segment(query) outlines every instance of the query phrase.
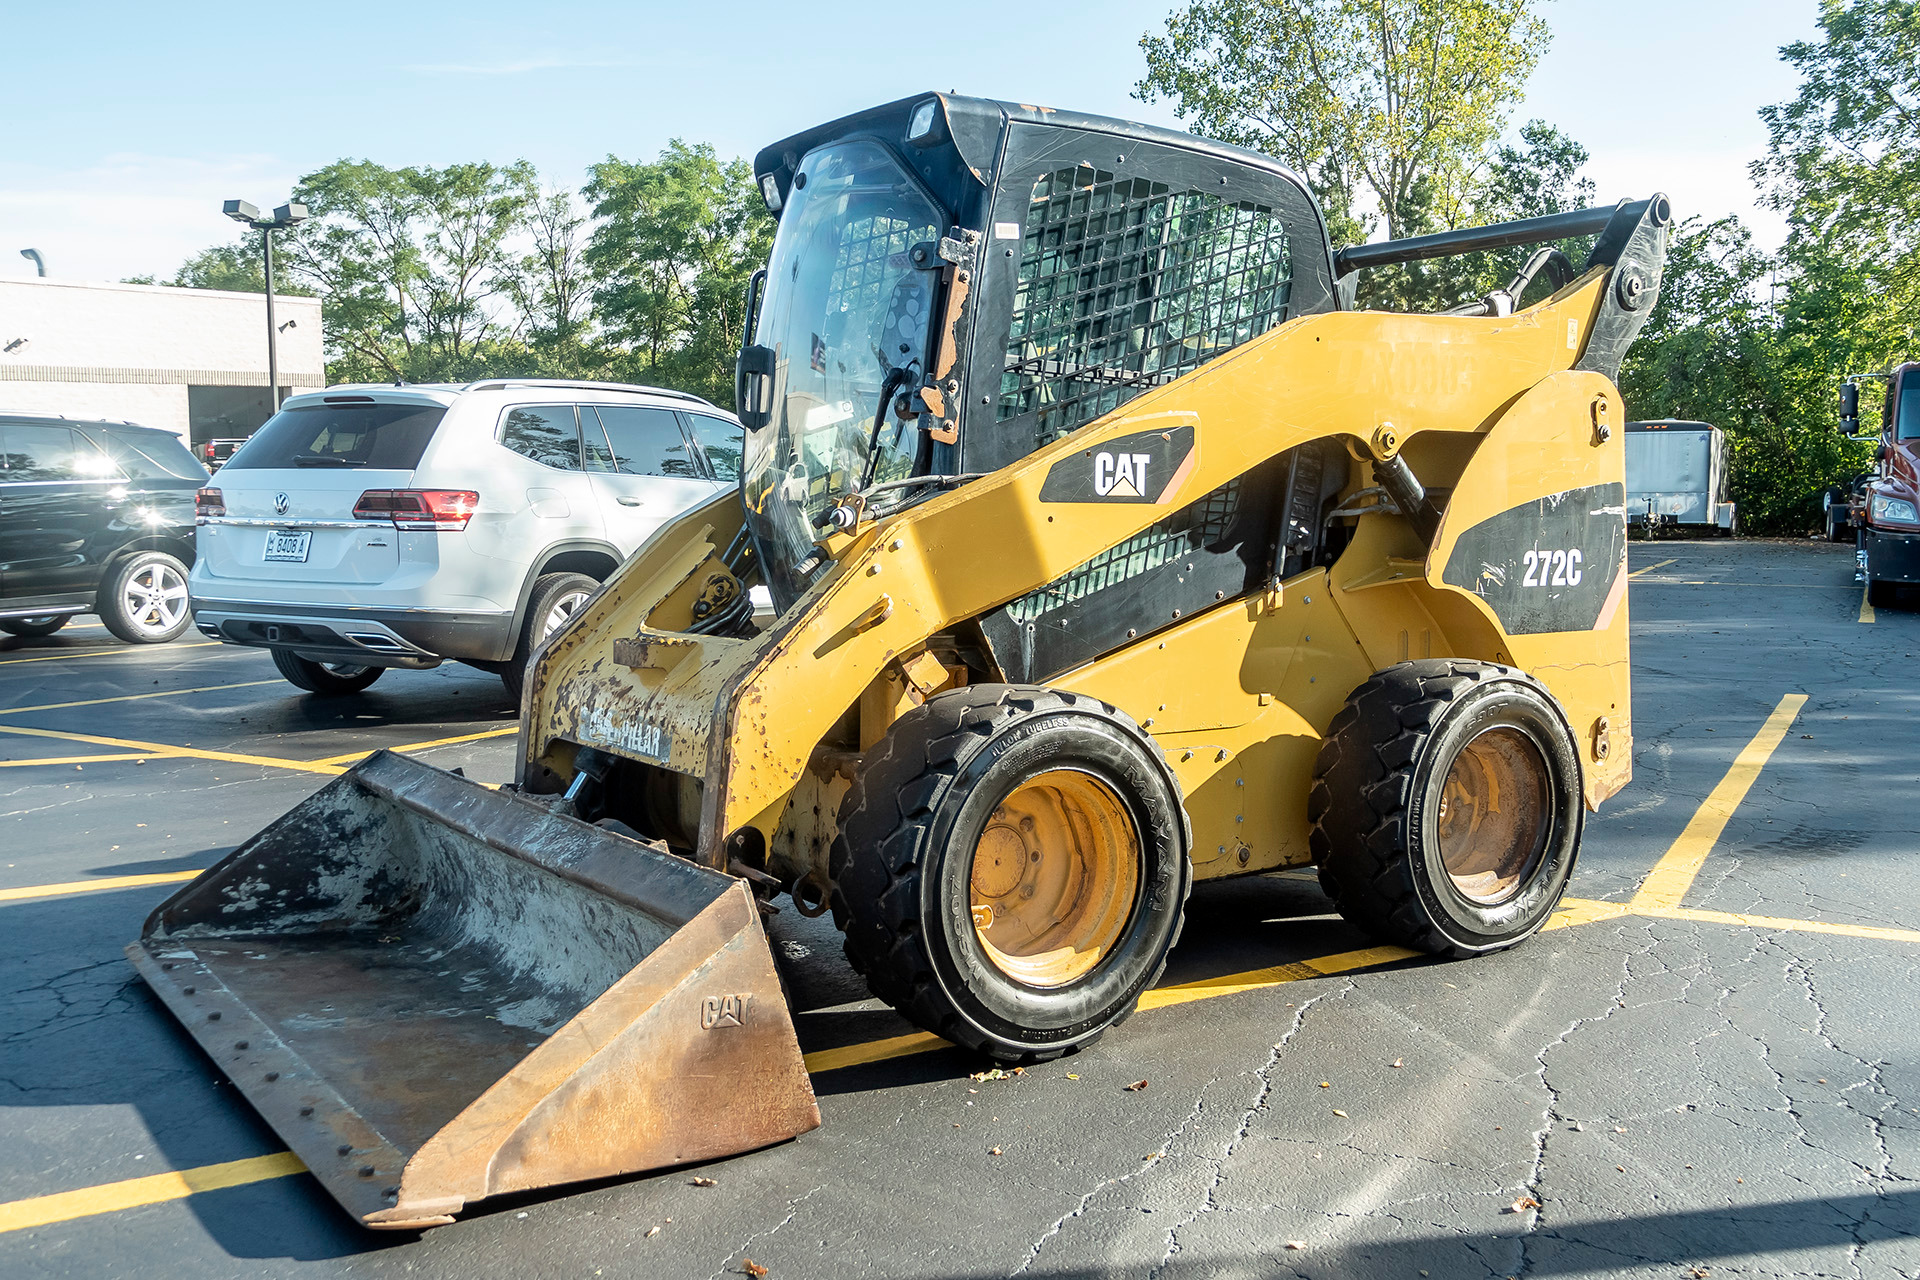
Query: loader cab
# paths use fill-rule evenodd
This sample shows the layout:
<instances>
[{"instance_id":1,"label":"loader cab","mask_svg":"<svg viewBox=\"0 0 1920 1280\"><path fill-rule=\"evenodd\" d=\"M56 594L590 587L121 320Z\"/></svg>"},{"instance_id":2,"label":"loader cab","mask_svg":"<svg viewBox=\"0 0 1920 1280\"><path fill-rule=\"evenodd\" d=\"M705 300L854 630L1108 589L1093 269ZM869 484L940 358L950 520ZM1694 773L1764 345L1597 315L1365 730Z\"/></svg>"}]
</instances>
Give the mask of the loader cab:
<instances>
[{"instance_id":1,"label":"loader cab","mask_svg":"<svg viewBox=\"0 0 1920 1280\"><path fill-rule=\"evenodd\" d=\"M928 93L850 116L771 145L755 157L756 182L780 224L763 284L751 290L736 396L748 429L743 495L775 604L783 609L805 590L821 561L812 552L832 509L856 491L877 511L939 491L934 479L993 472L1292 317L1335 308L1332 259L1322 215L1300 178L1265 156L1171 131L1071 112ZM1181 512L1154 563L1185 554L1171 546L1231 541L1229 579L1269 570L1269 511L1235 537L1231 494L1199 516ZM1150 451L1116 458L1089 482L1119 500L1148 500Z\"/></svg>"}]
</instances>

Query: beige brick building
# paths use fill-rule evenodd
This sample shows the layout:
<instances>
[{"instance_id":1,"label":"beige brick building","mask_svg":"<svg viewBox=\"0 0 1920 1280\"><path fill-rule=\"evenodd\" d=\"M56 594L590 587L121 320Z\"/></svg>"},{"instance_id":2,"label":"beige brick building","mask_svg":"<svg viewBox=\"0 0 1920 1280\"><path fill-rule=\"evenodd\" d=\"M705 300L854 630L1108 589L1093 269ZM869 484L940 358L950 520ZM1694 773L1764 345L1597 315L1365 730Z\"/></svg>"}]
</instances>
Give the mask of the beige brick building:
<instances>
[{"instance_id":1,"label":"beige brick building","mask_svg":"<svg viewBox=\"0 0 1920 1280\"><path fill-rule=\"evenodd\" d=\"M181 288L32 278L0 280L0 413L25 413L130 422L173 430L189 443L250 434L270 413L264 295ZM318 298L275 296L275 319L279 329L279 373L283 391L325 386L320 303Z\"/></svg>"}]
</instances>

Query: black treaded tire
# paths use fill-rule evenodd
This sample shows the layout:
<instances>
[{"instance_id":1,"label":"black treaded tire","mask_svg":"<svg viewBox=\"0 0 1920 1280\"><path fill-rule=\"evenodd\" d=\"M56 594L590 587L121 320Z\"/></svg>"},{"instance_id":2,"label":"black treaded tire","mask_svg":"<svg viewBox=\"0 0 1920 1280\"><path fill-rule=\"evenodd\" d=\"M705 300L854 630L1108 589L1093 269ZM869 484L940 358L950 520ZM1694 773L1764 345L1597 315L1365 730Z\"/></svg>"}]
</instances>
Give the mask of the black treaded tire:
<instances>
[{"instance_id":1,"label":"black treaded tire","mask_svg":"<svg viewBox=\"0 0 1920 1280\"><path fill-rule=\"evenodd\" d=\"M62 614L49 617L35 616L0 620L0 630L12 635L25 638L34 638L50 636L62 629L71 619L71 615Z\"/></svg>"},{"instance_id":2,"label":"black treaded tire","mask_svg":"<svg viewBox=\"0 0 1920 1280\"><path fill-rule=\"evenodd\" d=\"M547 632L536 635L535 631L542 626L561 598L585 592L589 597L601 584L587 575L569 571L540 575L531 589L518 643L512 656L497 670L509 696L516 703L521 702L527 668L535 651L547 637Z\"/></svg>"},{"instance_id":3,"label":"black treaded tire","mask_svg":"<svg viewBox=\"0 0 1920 1280\"><path fill-rule=\"evenodd\" d=\"M1385 942L1438 954L1462 957L1511 947L1541 928L1558 903L1570 877L1583 830L1584 804L1579 747L1561 709L1546 688L1521 671L1489 662L1435 659L1397 663L1363 682L1333 719L1318 754L1308 809L1311 848L1322 886L1345 919ZM1440 789L1461 750L1487 729L1514 729L1539 750L1548 826L1534 859L1509 898L1487 906L1460 892L1440 857Z\"/></svg>"},{"instance_id":4,"label":"black treaded tire","mask_svg":"<svg viewBox=\"0 0 1920 1280\"><path fill-rule=\"evenodd\" d=\"M386 669L378 666L350 667L340 664L325 664L302 657L284 648L275 647L270 650L275 666L286 679L297 687L322 697L343 696L361 692L381 677Z\"/></svg>"},{"instance_id":5,"label":"black treaded tire","mask_svg":"<svg viewBox=\"0 0 1920 1280\"><path fill-rule=\"evenodd\" d=\"M1848 490L1841 486L1830 486L1823 498L1823 515L1827 540L1837 543L1855 540L1852 525L1841 515L1849 500Z\"/></svg>"},{"instance_id":6,"label":"black treaded tire","mask_svg":"<svg viewBox=\"0 0 1920 1280\"><path fill-rule=\"evenodd\" d=\"M1190 832L1177 781L1147 734L1120 710L1091 697L1033 687L978 684L934 696L896 721L842 802L829 864L834 921L845 931L845 954L873 992L923 1029L1008 1064L1040 1062L1086 1046L1131 1014L1141 993L1157 980L1179 935L1191 882ZM1097 777L1126 806L1141 853L1137 891L1119 938L1092 971L1062 986L1041 988L1015 981L987 959L971 923L969 886L975 842L996 807L1028 778L1065 767Z\"/></svg>"}]
</instances>

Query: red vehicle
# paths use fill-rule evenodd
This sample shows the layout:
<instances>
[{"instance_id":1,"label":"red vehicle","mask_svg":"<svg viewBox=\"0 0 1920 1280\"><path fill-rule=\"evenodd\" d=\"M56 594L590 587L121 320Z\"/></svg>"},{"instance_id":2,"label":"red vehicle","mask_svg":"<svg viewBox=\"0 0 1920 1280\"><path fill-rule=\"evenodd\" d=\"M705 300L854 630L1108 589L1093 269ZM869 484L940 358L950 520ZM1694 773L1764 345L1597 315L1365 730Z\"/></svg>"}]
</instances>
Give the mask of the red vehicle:
<instances>
[{"instance_id":1,"label":"red vehicle","mask_svg":"<svg viewBox=\"0 0 1920 1280\"><path fill-rule=\"evenodd\" d=\"M204 464L210 472L217 471L240 445L246 443L247 437L210 439L197 447Z\"/></svg>"},{"instance_id":2,"label":"red vehicle","mask_svg":"<svg viewBox=\"0 0 1920 1280\"><path fill-rule=\"evenodd\" d=\"M1857 481L1849 494L1852 522L1857 530L1859 570L1869 603L1878 606L1891 603L1900 586L1920 585L1920 363L1909 362L1895 367L1888 375L1863 375L1887 382L1875 471ZM1841 387L1841 428L1853 435L1859 428L1859 381L1851 380Z\"/></svg>"}]
</instances>

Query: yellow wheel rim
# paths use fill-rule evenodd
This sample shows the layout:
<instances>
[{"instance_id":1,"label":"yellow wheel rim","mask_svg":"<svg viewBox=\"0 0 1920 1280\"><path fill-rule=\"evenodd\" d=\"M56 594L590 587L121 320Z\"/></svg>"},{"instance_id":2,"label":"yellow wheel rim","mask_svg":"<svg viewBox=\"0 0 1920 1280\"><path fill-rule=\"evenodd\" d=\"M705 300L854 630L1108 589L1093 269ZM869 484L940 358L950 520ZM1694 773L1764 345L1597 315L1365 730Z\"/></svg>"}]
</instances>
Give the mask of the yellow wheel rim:
<instances>
[{"instance_id":1,"label":"yellow wheel rim","mask_svg":"<svg viewBox=\"0 0 1920 1280\"><path fill-rule=\"evenodd\" d=\"M973 922L981 945L991 962L1010 978L1033 987L1060 987L1094 969L1116 945L1132 913L1140 881L1140 842L1130 812L1110 786L1086 773L1053 769L1022 783L994 810L973 851L970 881Z\"/></svg>"},{"instance_id":2,"label":"yellow wheel rim","mask_svg":"<svg viewBox=\"0 0 1920 1280\"><path fill-rule=\"evenodd\" d=\"M1539 750L1529 738L1513 728L1497 727L1480 734L1462 749L1451 764L1441 795L1438 836L1442 860L1455 888L1471 902L1493 906L1514 896L1532 870L1546 842L1552 814L1546 764Z\"/></svg>"}]
</instances>

